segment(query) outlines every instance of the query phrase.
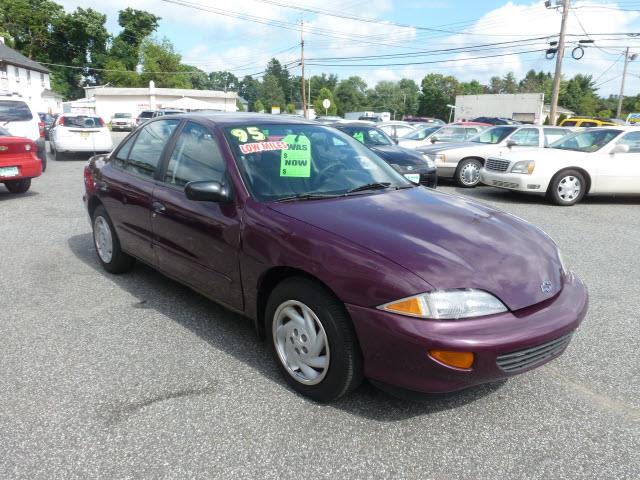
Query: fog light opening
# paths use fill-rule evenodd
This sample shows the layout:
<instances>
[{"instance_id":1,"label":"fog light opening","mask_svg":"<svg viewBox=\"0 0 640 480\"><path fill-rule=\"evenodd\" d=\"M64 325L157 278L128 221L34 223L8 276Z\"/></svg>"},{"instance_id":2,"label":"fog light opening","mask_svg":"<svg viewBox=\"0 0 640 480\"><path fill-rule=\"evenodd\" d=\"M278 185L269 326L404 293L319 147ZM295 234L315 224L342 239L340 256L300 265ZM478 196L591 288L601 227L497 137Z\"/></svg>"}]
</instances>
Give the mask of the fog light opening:
<instances>
[{"instance_id":1,"label":"fog light opening","mask_svg":"<svg viewBox=\"0 0 640 480\"><path fill-rule=\"evenodd\" d=\"M447 366L463 369L470 369L474 361L474 353L470 352L435 350L429 350L428 355L435 360Z\"/></svg>"}]
</instances>

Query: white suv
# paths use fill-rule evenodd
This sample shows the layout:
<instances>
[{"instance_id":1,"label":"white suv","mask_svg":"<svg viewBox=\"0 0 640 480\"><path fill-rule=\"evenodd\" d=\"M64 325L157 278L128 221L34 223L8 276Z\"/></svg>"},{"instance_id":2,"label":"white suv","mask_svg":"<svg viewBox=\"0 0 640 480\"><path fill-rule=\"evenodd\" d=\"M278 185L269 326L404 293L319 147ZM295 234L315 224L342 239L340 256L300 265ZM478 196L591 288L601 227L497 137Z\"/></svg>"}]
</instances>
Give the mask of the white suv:
<instances>
[{"instance_id":1,"label":"white suv","mask_svg":"<svg viewBox=\"0 0 640 480\"><path fill-rule=\"evenodd\" d=\"M46 170L46 155L45 150L44 127L37 112L27 100L20 96L5 92L0 92L0 126L8 130L10 134L14 136L27 138L35 142L37 147L37 155L42 164L42 171Z\"/></svg>"},{"instance_id":2,"label":"white suv","mask_svg":"<svg viewBox=\"0 0 640 480\"><path fill-rule=\"evenodd\" d=\"M62 159L65 153L109 153L113 147L111 133L102 118L93 114L66 113L59 115L50 132L50 148L57 162Z\"/></svg>"}]
</instances>

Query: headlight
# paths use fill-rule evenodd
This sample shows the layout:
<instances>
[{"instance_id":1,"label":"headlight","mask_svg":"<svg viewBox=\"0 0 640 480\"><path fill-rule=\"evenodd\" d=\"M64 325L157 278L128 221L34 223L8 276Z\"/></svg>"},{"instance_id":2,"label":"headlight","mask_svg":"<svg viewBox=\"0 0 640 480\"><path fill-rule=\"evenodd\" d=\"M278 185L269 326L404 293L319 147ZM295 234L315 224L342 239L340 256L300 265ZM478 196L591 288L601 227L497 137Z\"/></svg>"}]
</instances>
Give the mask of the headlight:
<instances>
[{"instance_id":1,"label":"headlight","mask_svg":"<svg viewBox=\"0 0 640 480\"><path fill-rule=\"evenodd\" d=\"M535 161L520 161L515 164L512 168L510 173L532 174L534 170L535 166Z\"/></svg>"},{"instance_id":2,"label":"headlight","mask_svg":"<svg viewBox=\"0 0 640 480\"><path fill-rule=\"evenodd\" d=\"M435 163L434 161L429 155L423 154L423 159L425 160L426 164L429 168L435 168Z\"/></svg>"},{"instance_id":3,"label":"headlight","mask_svg":"<svg viewBox=\"0 0 640 480\"><path fill-rule=\"evenodd\" d=\"M458 290L447 290L430 292L402 299L379 306L378 309L398 314L429 319L456 319L482 316L505 312L507 308L502 302L492 295L484 291L472 289L462 289Z\"/></svg>"},{"instance_id":4,"label":"headlight","mask_svg":"<svg viewBox=\"0 0 640 480\"><path fill-rule=\"evenodd\" d=\"M435 162L437 162L444 163L446 160L446 155L444 154L438 153L440 154L435 154L434 158Z\"/></svg>"}]
</instances>

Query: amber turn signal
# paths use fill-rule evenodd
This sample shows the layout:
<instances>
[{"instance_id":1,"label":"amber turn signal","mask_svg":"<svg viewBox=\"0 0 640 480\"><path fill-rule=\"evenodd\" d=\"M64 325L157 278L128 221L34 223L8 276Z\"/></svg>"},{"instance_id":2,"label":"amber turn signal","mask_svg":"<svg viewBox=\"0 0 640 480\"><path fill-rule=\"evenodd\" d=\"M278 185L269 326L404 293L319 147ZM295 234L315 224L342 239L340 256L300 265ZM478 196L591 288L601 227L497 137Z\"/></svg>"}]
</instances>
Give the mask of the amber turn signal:
<instances>
[{"instance_id":1,"label":"amber turn signal","mask_svg":"<svg viewBox=\"0 0 640 480\"><path fill-rule=\"evenodd\" d=\"M448 366L465 369L471 368L474 360L474 353L470 352L449 351L437 350L431 350L427 353L434 359Z\"/></svg>"},{"instance_id":2,"label":"amber turn signal","mask_svg":"<svg viewBox=\"0 0 640 480\"><path fill-rule=\"evenodd\" d=\"M413 316L421 317L425 315L425 309L424 309L420 298L416 297L413 297L401 300L394 303L388 304L384 307L385 310L397 313Z\"/></svg>"}]
</instances>

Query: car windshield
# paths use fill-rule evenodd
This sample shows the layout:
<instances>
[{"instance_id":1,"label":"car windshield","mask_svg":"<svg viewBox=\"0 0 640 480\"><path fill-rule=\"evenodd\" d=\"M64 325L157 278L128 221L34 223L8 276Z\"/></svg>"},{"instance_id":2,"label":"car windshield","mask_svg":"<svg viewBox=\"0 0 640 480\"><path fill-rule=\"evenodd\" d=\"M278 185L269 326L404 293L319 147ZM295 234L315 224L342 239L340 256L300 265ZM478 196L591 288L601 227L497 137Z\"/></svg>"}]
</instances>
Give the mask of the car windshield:
<instances>
[{"instance_id":1,"label":"car windshield","mask_svg":"<svg viewBox=\"0 0 640 480\"><path fill-rule=\"evenodd\" d=\"M260 201L282 201L299 198L303 199L320 198L350 194L357 194L394 188L409 188L413 185L372 151L350 136L336 129L319 125L297 124L266 124L258 126L247 124L226 128L224 132L242 176L252 196Z\"/></svg>"},{"instance_id":2,"label":"car windshield","mask_svg":"<svg viewBox=\"0 0 640 480\"><path fill-rule=\"evenodd\" d=\"M480 143L487 144L497 144L503 141L503 140L517 129L517 127L509 126L499 126L495 127L489 128L469 139L470 142Z\"/></svg>"},{"instance_id":3,"label":"car windshield","mask_svg":"<svg viewBox=\"0 0 640 480\"><path fill-rule=\"evenodd\" d=\"M130 113L115 113L114 118L132 118L132 114Z\"/></svg>"},{"instance_id":4,"label":"car windshield","mask_svg":"<svg viewBox=\"0 0 640 480\"><path fill-rule=\"evenodd\" d=\"M404 136L399 139L403 140L416 140L418 141L423 140L439 130L442 127L438 125L439 126L430 126L418 129L418 130L411 132Z\"/></svg>"},{"instance_id":5,"label":"car windshield","mask_svg":"<svg viewBox=\"0 0 640 480\"><path fill-rule=\"evenodd\" d=\"M76 116L70 116L64 117L64 126L84 128L92 128L101 127L101 118L94 116L87 116L80 115Z\"/></svg>"},{"instance_id":6,"label":"car windshield","mask_svg":"<svg viewBox=\"0 0 640 480\"><path fill-rule=\"evenodd\" d=\"M367 146L377 146L392 145L395 143L383 132L375 128L359 127L338 127L338 129L346 133Z\"/></svg>"},{"instance_id":7,"label":"car windshield","mask_svg":"<svg viewBox=\"0 0 640 480\"><path fill-rule=\"evenodd\" d=\"M563 138L549 145L549 148L586 152L594 152L599 150L623 132L621 130L609 129L600 129L596 130L589 130L578 132Z\"/></svg>"},{"instance_id":8,"label":"car windshield","mask_svg":"<svg viewBox=\"0 0 640 480\"><path fill-rule=\"evenodd\" d=\"M33 116L29 108L25 102L19 101L14 101L0 100L0 122L27 121L32 120Z\"/></svg>"}]
</instances>

